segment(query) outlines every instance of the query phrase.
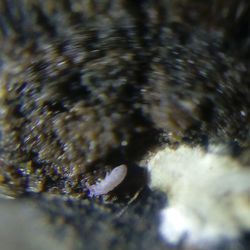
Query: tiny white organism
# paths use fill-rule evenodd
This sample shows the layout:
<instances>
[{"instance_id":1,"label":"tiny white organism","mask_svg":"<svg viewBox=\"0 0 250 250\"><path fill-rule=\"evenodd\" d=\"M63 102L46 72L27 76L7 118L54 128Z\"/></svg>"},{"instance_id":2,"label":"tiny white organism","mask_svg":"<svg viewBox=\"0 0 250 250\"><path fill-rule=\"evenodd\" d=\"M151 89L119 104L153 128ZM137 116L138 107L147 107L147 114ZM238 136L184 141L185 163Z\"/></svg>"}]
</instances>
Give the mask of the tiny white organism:
<instances>
[{"instance_id":1,"label":"tiny white organism","mask_svg":"<svg viewBox=\"0 0 250 250\"><path fill-rule=\"evenodd\" d=\"M118 186L125 178L127 174L127 166L123 164L116 167L109 173L107 173L104 179L97 183L88 187L89 191L89 196L91 197L95 196L104 195L108 193Z\"/></svg>"}]
</instances>

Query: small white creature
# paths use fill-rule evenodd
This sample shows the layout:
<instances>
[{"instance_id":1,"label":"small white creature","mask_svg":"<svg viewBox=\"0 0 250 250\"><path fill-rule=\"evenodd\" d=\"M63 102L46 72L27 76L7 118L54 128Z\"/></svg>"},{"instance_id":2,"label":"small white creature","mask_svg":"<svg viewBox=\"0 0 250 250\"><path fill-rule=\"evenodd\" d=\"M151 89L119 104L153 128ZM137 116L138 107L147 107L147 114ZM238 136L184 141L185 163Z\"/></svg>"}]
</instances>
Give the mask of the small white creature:
<instances>
[{"instance_id":1,"label":"small white creature","mask_svg":"<svg viewBox=\"0 0 250 250\"><path fill-rule=\"evenodd\" d=\"M89 195L90 197L104 195L108 193L118 186L125 178L127 174L127 166L123 164L116 167L109 173L107 173L104 179L97 183L88 187L89 191Z\"/></svg>"}]
</instances>

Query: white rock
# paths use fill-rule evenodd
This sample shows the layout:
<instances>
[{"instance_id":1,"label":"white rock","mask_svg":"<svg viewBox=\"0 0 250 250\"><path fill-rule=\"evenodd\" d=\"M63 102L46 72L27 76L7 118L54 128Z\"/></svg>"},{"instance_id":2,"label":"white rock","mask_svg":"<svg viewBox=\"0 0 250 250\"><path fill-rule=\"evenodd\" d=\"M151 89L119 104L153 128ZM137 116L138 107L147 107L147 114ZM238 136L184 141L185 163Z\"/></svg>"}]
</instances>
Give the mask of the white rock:
<instances>
[{"instance_id":1,"label":"white rock","mask_svg":"<svg viewBox=\"0 0 250 250\"><path fill-rule=\"evenodd\" d=\"M159 189L167 193L168 197L168 204L162 211L160 215L161 219L161 224L159 229L160 233L167 242L172 244L176 244L184 238L188 244L195 245L202 245L205 243L215 244L223 239L237 239L244 230L250 230L250 168L241 166L237 161L225 154L220 154L218 148L205 153L200 147L192 148L185 146L181 146L176 150L165 148L149 158L147 165L150 175L152 189Z\"/></svg>"}]
</instances>

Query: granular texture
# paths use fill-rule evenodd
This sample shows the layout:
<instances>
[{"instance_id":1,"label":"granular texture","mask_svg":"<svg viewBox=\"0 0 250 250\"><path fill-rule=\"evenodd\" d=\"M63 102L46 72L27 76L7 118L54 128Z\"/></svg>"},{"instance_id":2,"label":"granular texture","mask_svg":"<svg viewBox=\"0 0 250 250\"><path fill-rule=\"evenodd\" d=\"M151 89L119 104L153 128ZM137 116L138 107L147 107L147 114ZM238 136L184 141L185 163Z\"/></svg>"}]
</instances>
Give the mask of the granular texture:
<instances>
[{"instance_id":1,"label":"granular texture","mask_svg":"<svg viewBox=\"0 0 250 250\"><path fill-rule=\"evenodd\" d=\"M227 37L226 27L212 25L210 33L204 28L209 24L190 26L184 15L182 24L180 17L183 3L168 3L164 1L77 1L26 1L2 1L0 5L1 83L1 183L14 194L21 194L27 192L47 192L83 196L87 193L86 183L92 184L107 171L121 164L126 164L133 172L133 165L138 163L151 148L165 142L178 142L185 141L203 143L208 137L225 141L235 141L244 147L249 145L249 92L248 75L246 59L239 60L229 48L224 44Z\"/></svg>"},{"instance_id":2,"label":"granular texture","mask_svg":"<svg viewBox=\"0 0 250 250\"><path fill-rule=\"evenodd\" d=\"M127 166L128 172L122 184L103 197L95 198L94 202L109 202L114 205L115 201L126 202L133 200L147 184L148 179L142 162L149 153L163 146L176 147L181 144L206 146L210 143L232 145L234 156L242 156L242 162L250 162L248 154L250 146L250 103L249 62L250 6L247 0L212 0L208 1L196 0L141 0L137 1L127 0L63 0L57 1L43 0L1 0L0 5L0 189L3 194L15 197L33 194L58 195L59 199L72 199L73 204L85 200L89 203L90 195L88 188L105 178L106 174L116 167L123 164ZM138 242L136 237L134 246L126 249L135 249ZM67 209L60 208L65 218ZM52 210L56 201L50 203ZM140 249L147 249L145 245Z\"/></svg>"}]
</instances>

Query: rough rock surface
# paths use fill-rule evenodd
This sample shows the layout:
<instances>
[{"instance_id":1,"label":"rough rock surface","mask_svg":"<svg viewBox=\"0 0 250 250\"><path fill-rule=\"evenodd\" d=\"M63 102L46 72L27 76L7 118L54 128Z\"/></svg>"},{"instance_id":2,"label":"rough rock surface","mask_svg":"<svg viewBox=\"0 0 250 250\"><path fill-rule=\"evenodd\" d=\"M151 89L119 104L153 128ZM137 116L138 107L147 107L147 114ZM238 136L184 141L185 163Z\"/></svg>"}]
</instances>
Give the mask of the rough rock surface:
<instances>
[{"instance_id":1,"label":"rough rock surface","mask_svg":"<svg viewBox=\"0 0 250 250\"><path fill-rule=\"evenodd\" d=\"M156 210L150 210L151 219L142 216L142 224L138 217L147 213L147 204L138 199L140 209L136 212L129 209L125 217L115 220L118 225L112 228L116 205L122 210L139 192L146 189L147 179L141 163L148 153L163 145L174 147L182 144L206 146L209 142L233 145L234 156L240 156L243 162L249 162L248 152L250 145L250 113L249 60L250 6L247 0L216 0L204 1L186 0L158 1L106 0L102 1L80 0L43 1L31 0L1 0L0 5L0 177L1 194L19 198L15 202L22 203L21 197L28 197L33 206L46 203L51 196L56 198L49 201L45 214L53 215L54 207L63 219L58 230L73 226L73 234L65 237L77 237L73 244L76 249L84 249L85 245L93 241L88 249L98 249L101 244L105 250L113 244L119 249L162 249L163 245L156 235ZM122 164L128 165L128 174L122 185L106 196L89 201L88 187L104 177L112 169ZM99 211L98 202L105 207L104 201L110 203L111 209L107 213ZM93 228L88 224L101 219L108 221ZM124 233L125 240L116 239L118 234L112 230ZM77 232L87 232L94 236L83 237ZM147 227L152 224L154 229L147 234ZM147 202L153 194L146 192ZM89 208L93 209L91 216L86 215Z\"/></svg>"}]
</instances>

